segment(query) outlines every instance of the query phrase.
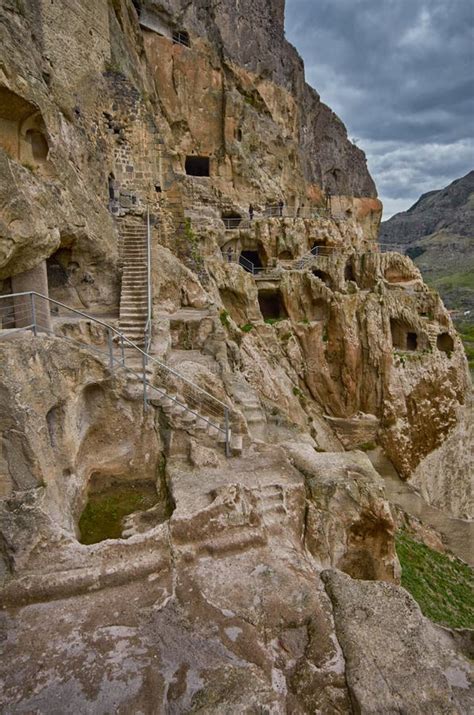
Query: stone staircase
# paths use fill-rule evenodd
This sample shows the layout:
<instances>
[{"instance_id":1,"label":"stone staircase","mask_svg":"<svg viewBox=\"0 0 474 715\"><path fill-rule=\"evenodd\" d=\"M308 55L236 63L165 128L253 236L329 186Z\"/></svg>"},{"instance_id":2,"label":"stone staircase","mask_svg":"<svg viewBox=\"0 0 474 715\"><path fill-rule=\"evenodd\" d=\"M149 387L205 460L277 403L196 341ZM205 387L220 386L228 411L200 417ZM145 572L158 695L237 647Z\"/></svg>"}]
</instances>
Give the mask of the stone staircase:
<instances>
[{"instance_id":1,"label":"stone staircase","mask_svg":"<svg viewBox=\"0 0 474 715\"><path fill-rule=\"evenodd\" d=\"M145 331L148 315L148 281L147 248L147 226L145 222L123 224L120 229L121 239L121 257L123 265L119 320L119 329L126 337L140 347L144 347L145 341Z\"/></svg>"}]
</instances>

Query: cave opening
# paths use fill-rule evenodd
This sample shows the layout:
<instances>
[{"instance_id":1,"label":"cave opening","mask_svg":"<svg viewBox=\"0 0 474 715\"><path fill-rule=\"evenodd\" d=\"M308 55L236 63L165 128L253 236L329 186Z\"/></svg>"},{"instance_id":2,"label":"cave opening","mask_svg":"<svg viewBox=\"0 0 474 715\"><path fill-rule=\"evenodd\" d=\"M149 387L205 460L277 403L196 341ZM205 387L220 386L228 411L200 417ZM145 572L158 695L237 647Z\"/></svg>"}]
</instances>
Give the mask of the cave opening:
<instances>
[{"instance_id":1,"label":"cave opening","mask_svg":"<svg viewBox=\"0 0 474 715\"><path fill-rule=\"evenodd\" d=\"M318 240L313 243L311 250L311 253L316 256L317 255L327 255L328 252L326 242L323 240Z\"/></svg>"},{"instance_id":2,"label":"cave opening","mask_svg":"<svg viewBox=\"0 0 474 715\"><path fill-rule=\"evenodd\" d=\"M239 264L248 272L253 273L256 268L258 270L263 268L263 265L260 256L259 252L256 250L244 250L240 252L239 260Z\"/></svg>"},{"instance_id":3,"label":"cave opening","mask_svg":"<svg viewBox=\"0 0 474 715\"><path fill-rule=\"evenodd\" d=\"M393 348L404 351L416 351L418 348L418 335L412 328L402 321L393 319L390 322L392 341Z\"/></svg>"},{"instance_id":4,"label":"cave opening","mask_svg":"<svg viewBox=\"0 0 474 715\"><path fill-rule=\"evenodd\" d=\"M355 274L352 262L350 259L345 265L344 276L345 281L348 282L350 281L355 282L356 280Z\"/></svg>"},{"instance_id":5,"label":"cave opening","mask_svg":"<svg viewBox=\"0 0 474 715\"><path fill-rule=\"evenodd\" d=\"M454 340L449 333L442 333L437 336L437 349L449 355L454 351Z\"/></svg>"},{"instance_id":6,"label":"cave opening","mask_svg":"<svg viewBox=\"0 0 474 715\"><path fill-rule=\"evenodd\" d=\"M258 296L258 300L261 313L264 320L267 321L279 320L287 318L288 316L280 290L264 289L259 291Z\"/></svg>"},{"instance_id":7,"label":"cave opening","mask_svg":"<svg viewBox=\"0 0 474 715\"><path fill-rule=\"evenodd\" d=\"M224 223L227 230L232 229L237 229L240 225L242 221L242 217L239 213L235 212L223 212L221 218Z\"/></svg>"},{"instance_id":8,"label":"cave opening","mask_svg":"<svg viewBox=\"0 0 474 715\"><path fill-rule=\"evenodd\" d=\"M184 30L178 30L173 32L172 38L173 44L179 44L186 47L190 48L190 37L188 32Z\"/></svg>"},{"instance_id":9,"label":"cave opening","mask_svg":"<svg viewBox=\"0 0 474 715\"><path fill-rule=\"evenodd\" d=\"M312 275L317 278L321 280L327 287L331 288L332 286L332 282L331 278L327 272L317 269L313 269L312 271Z\"/></svg>"},{"instance_id":10,"label":"cave opening","mask_svg":"<svg viewBox=\"0 0 474 715\"><path fill-rule=\"evenodd\" d=\"M187 155L185 163L185 168L186 174L190 176L201 177L210 177L210 158L207 156L199 156Z\"/></svg>"}]
</instances>

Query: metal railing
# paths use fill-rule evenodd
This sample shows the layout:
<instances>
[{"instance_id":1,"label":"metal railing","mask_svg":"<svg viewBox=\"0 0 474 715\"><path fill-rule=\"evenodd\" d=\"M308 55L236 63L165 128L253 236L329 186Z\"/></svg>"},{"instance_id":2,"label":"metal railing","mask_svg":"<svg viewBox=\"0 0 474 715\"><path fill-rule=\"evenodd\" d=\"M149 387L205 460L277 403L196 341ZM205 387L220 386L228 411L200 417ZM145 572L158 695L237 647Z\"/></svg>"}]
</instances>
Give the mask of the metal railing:
<instances>
[{"instance_id":1,"label":"metal railing","mask_svg":"<svg viewBox=\"0 0 474 715\"><path fill-rule=\"evenodd\" d=\"M148 408L150 400L156 399L176 408L179 412L192 414L198 420L209 426L215 435L222 434L225 445L226 456L230 456L231 427L230 423L231 413L230 407L170 367L150 355L109 324L101 320L34 291L0 296L0 340L24 331L30 331L36 336L43 334L55 335L97 354L106 361L110 370L122 368L131 373L142 382L144 410ZM80 330L75 330L75 326L67 322L68 317L88 321L101 329L102 333L96 330L88 342L73 335L83 336ZM55 320L64 319L67 324L62 326L64 331L58 335L52 329L51 312ZM147 367L153 365L153 377L147 377Z\"/></svg>"},{"instance_id":2,"label":"metal railing","mask_svg":"<svg viewBox=\"0 0 474 715\"><path fill-rule=\"evenodd\" d=\"M301 270L311 263L315 258L322 257L330 257L338 254L349 253L357 253L357 251L348 251L338 246L314 246L311 250L302 256L291 261L284 261L280 265L272 266L257 266L251 261L237 251L231 250L221 250L222 256L225 262L238 264L248 272L255 276L261 276L265 274L275 274L281 270ZM374 251L360 251L360 253L376 253L393 252L404 253L406 248L402 246L390 244L377 244Z\"/></svg>"},{"instance_id":3,"label":"metal railing","mask_svg":"<svg viewBox=\"0 0 474 715\"><path fill-rule=\"evenodd\" d=\"M274 272L278 267L258 266L241 254L236 251L223 250L222 255L225 262L237 264L253 275L259 275L266 273Z\"/></svg>"},{"instance_id":4,"label":"metal railing","mask_svg":"<svg viewBox=\"0 0 474 715\"><path fill-rule=\"evenodd\" d=\"M294 219L301 218L314 219L331 218L331 211L323 207L304 207L288 206L284 204L267 205L263 212L263 217L290 218Z\"/></svg>"},{"instance_id":5,"label":"metal railing","mask_svg":"<svg viewBox=\"0 0 474 715\"><path fill-rule=\"evenodd\" d=\"M144 344L145 350L145 354L149 352L151 346L152 332L152 313L153 309L152 286L151 252L151 232L150 211L148 206L147 208L147 320L145 328Z\"/></svg>"}]
</instances>

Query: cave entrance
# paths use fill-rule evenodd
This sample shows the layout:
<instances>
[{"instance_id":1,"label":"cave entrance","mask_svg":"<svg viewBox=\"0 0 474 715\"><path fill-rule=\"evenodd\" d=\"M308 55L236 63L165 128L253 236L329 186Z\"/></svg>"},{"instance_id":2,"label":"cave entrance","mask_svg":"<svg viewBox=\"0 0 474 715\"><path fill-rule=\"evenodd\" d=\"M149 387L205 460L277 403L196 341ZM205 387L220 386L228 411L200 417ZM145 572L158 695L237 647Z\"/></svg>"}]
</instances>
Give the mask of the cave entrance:
<instances>
[{"instance_id":1,"label":"cave entrance","mask_svg":"<svg viewBox=\"0 0 474 715\"><path fill-rule=\"evenodd\" d=\"M332 286L332 282L331 278L327 272L318 269L314 269L313 271L312 269L312 275L317 278L321 280L327 287L331 288Z\"/></svg>"},{"instance_id":2,"label":"cave entrance","mask_svg":"<svg viewBox=\"0 0 474 715\"><path fill-rule=\"evenodd\" d=\"M159 497L154 481L128 481L99 473L93 473L90 478L87 502L80 517L78 525L80 542L87 545L94 544L109 539L121 539L124 526L123 519L133 513L146 511L158 503Z\"/></svg>"},{"instance_id":3,"label":"cave entrance","mask_svg":"<svg viewBox=\"0 0 474 715\"><path fill-rule=\"evenodd\" d=\"M237 229L241 225L242 221L242 216L235 212L224 212L221 218L225 225L226 230Z\"/></svg>"},{"instance_id":4,"label":"cave entrance","mask_svg":"<svg viewBox=\"0 0 474 715\"><path fill-rule=\"evenodd\" d=\"M323 240L319 240L314 242L311 249L311 253L316 256L319 255L327 255L328 251L327 250L326 242Z\"/></svg>"},{"instance_id":5,"label":"cave entrance","mask_svg":"<svg viewBox=\"0 0 474 715\"><path fill-rule=\"evenodd\" d=\"M344 277L344 278L346 282L353 281L351 282L356 282L355 274L352 262L352 260L348 260L345 266Z\"/></svg>"},{"instance_id":6,"label":"cave entrance","mask_svg":"<svg viewBox=\"0 0 474 715\"><path fill-rule=\"evenodd\" d=\"M248 272L253 273L257 270L261 270L263 267L259 252L256 250L245 250L241 252L239 258L239 264Z\"/></svg>"},{"instance_id":7,"label":"cave entrance","mask_svg":"<svg viewBox=\"0 0 474 715\"><path fill-rule=\"evenodd\" d=\"M412 328L402 321L392 319L390 322L393 348L404 351L416 351L418 348L418 336L416 332L414 332Z\"/></svg>"},{"instance_id":8,"label":"cave entrance","mask_svg":"<svg viewBox=\"0 0 474 715\"><path fill-rule=\"evenodd\" d=\"M454 351L454 341L452 337L447 333L442 333L437 336L437 349L449 355Z\"/></svg>"},{"instance_id":9,"label":"cave entrance","mask_svg":"<svg viewBox=\"0 0 474 715\"><path fill-rule=\"evenodd\" d=\"M187 175L198 177L210 177L210 158L205 156L187 156L185 163L185 170Z\"/></svg>"},{"instance_id":10,"label":"cave entrance","mask_svg":"<svg viewBox=\"0 0 474 715\"><path fill-rule=\"evenodd\" d=\"M288 317L284 302L280 290L264 289L259 291L258 296L259 305L262 316L265 321L272 321L284 319Z\"/></svg>"}]
</instances>

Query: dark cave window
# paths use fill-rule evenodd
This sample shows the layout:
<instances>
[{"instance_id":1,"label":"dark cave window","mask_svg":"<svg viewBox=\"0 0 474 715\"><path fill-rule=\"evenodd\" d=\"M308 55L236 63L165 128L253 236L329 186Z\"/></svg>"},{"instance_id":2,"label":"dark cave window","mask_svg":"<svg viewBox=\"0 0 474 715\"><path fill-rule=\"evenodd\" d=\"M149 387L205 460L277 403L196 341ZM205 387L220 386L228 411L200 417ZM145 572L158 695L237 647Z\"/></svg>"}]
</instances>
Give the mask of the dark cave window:
<instances>
[{"instance_id":1,"label":"dark cave window","mask_svg":"<svg viewBox=\"0 0 474 715\"><path fill-rule=\"evenodd\" d=\"M311 249L311 253L316 256L317 255L325 255L327 254L326 247L326 242L324 241L316 241L313 245Z\"/></svg>"},{"instance_id":2,"label":"dark cave window","mask_svg":"<svg viewBox=\"0 0 474 715\"><path fill-rule=\"evenodd\" d=\"M437 336L437 349L448 354L448 355L453 352L454 348L454 342L452 337L447 333L442 333Z\"/></svg>"},{"instance_id":3,"label":"dark cave window","mask_svg":"<svg viewBox=\"0 0 474 715\"><path fill-rule=\"evenodd\" d=\"M255 268L259 269L264 268L258 251L254 250L245 250L240 253L239 264L248 272L252 273Z\"/></svg>"},{"instance_id":4,"label":"dark cave window","mask_svg":"<svg viewBox=\"0 0 474 715\"><path fill-rule=\"evenodd\" d=\"M210 177L210 158L201 156L186 156L185 169L187 175L199 177Z\"/></svg>"},{"instance_id":5,"label":"dark cave window","mask_svg":"<svg viewBox=\"0 0 474 715\"><path fill-rule=\"evenodd\" d=\"M392 341L393 348L405 351L416 351L418 348L418 335L405 323L399 320L393 319L390 322Z\"/></svg>"},{"instance_id":6,"label":"dark cave window","mask_svg":"<svg viewBox=\"0 0 474 715\"><path fill-rule=\"evenodd\" d=\"M242 219L241 215L237 213L228 212L222 214L222 219L225 225L226 229L235 229L239 227L241 223Z\"/></svg>"},{"instance_id":7,"label":"dark cave window","mask_svg":"<svg viewBox=\"0 0 474 715\"><path fill-rule=\"evenodd\" d=\"M345 269L344 277L346 282L350 281L355 282L355 277L354 270L352 265L352 261L349 260L346 264Z\"/></svg>"},{"instance_id":8,"label":"dark cave window","mask_svg":"<svg viewBox=\"0 0 474 715\"><path fill-rule=\"evenodd\" d=\"M188 32L183 30L173 32L172 38L173 44L179 44L186 47L190 48L190 38Z\"/></svg>"},{"instance_id":9,"label":"dark cave window","mask_svg":"<svg viewBox=\"0 0 474 715\"><path fill-rule=\"evenodd\" d=\"M280 291L276 290L264 290L259 291L258 298L260 309L264 320L277 320L287 318L288 316Z\"/></svg>"},{"instance_id":10,"label":"dark cave window","mask_svg":"<svg viewBox=\"0 0 474 715\"><path fill-rule=\"evenodd\" d=\"M327 287L331 288L332 284L331 278L330 278L329 274L323 271L317 269L313 269L315 270L312 270L312 275L318 278L324 282Z\"/></svg>"}]
</instances>

